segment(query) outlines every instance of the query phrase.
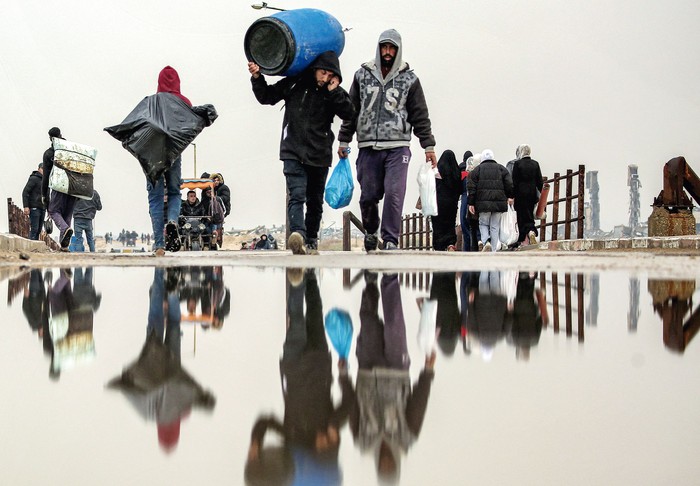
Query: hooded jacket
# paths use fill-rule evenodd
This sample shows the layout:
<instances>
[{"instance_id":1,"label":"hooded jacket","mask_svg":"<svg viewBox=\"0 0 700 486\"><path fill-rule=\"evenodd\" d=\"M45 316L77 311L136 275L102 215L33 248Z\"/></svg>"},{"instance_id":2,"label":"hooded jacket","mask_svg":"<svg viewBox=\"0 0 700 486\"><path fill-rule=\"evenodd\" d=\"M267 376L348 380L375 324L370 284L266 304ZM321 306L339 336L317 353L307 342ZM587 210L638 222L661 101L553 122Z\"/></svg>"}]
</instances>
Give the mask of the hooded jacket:
<instances>
[{"instance_id":1,"label":"hooded jacket","mask_svg":"<svg viewBox=\"0 0 700 486\"><path fill-rule=\"evenodd\" d=\"M261 104L274 105L283 99L285 103L285 109L280 147L280 160L296 160L303 164L319 167L330 167L332 163L332 147L335 137L330 128L335 115L346 121L353 117L354 109L347 92L340 86L329 92L325 87L318 87L315 78L315 69L324 69L332 72L342 79L338 57L332 50L321 54L310 66L297 76L288 77L272 85L268 85L263 74L256 78L251 77L252 88L257 100Z\"/></svg>"},{"instance_id":2,"label":"hooded jacket","mask_svg":"<svg viewBox=\"0 0 700 486\"><path fill-rule=\"evenodd\" d=\"M230 201L231 197L230 188L225 184L223 175L219 173L215 173L210 176L214 179L219 178L221 182L215 189L217 197L220 197L224 205L225 211L225 216L229 216L231 208L231 203Z\"/></svg>"},{"instance_id":3,"label":"hooded jacket","mask_svg":"<svg viewBox=\"0 0 700 486\"><path fill-rule=\"evenodd\" d=\"M23 207L28 208L37 208L42 209L45 207L42 203L42 183L43 175L38 170L34 170L30 175L22 193Z\"/></svg>"},{"instance_id":4,"label":"hooded jacket","mask_svg":"<svg viewBox=\"0 0 700 486\"><path fill-rule=\"evenodd\" d=\"M475 169L470 172L468 184L468 204L473 205L478 213L493 212L505 212L508 208L507 199L513 197L513 186L512 179L506 168L498 163L494 160L483 160Z\"/></svg>"},{"instance_id":5,"label":"hooded jacket","mask_svg":"<svg viewBox=\"0 0 700 486\"><path fill-rule=\"evenodd\" d=\"M343 122L338 137L341 147L347 147L356 132L359 148L371 147L379 150L410 146L412 129L425 151L434 151L435 140L432 133L428 110L421 84L417 76L402 59L402 43L400 34L394 28L380 34L375 60L364 63L354 76L350 91L350 97L357 113L352 119ZM397 51L392 68L384 78L381 71L381 54L379 44L389 42L397 45Z\"/></svg>"},{"instance_id":6,"label":"hooded jacket","mask_svg":"<svg viewBox=\"0 0 700 486\"><path fill-rule=\"evenodd\" d=\"M185 102L188 106L192 107L192 104L188 98L181 94L180 89L180 79L176 70L169 66L167 66L159 72L157 93L169 93L173 94Z\"/></svg>"},{"instance_id":7,"label":"hooded jacket","mask_svg":"<svg viewBox=\"0 0 700 486\"><path fill-rule=\"evenodd\" d=\"M73 212L73 218L83 218L93 220L95 217L97 211L102 210L102 205L99 193L95 189L93 192L93 198L90 200L78 199L75 204Z\"/></svg>"}]
</instances>

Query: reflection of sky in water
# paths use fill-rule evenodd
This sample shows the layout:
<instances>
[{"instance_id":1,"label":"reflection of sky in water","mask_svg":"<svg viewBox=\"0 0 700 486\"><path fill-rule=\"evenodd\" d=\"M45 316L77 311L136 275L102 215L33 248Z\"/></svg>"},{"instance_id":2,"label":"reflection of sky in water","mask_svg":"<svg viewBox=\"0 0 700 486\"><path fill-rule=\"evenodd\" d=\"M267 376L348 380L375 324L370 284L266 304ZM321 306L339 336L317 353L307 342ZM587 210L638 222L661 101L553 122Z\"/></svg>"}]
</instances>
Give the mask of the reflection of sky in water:
<instances>
[{"instance_id":1,"label":"reflection of sky in water","mask_svg":"<svg viewBox=\"0 0 700 486\"><path fill-rule=\"evenodd\" d=\"M344 484L374 484L382 432L392 453L398 457L401 484L695 483L699 428L691 418L699 406L700 347L692 340L700 325L695 282L652 282L615 272L592 276L482 272L469 274L368 275L325 268L312 274L282 269L206 268L162 272L159 276L152 268L34 271L0 284L11 304L2 309L0 435L5 438L2 483L138 484L147 481L192 484L204 477L215 483L242 484L252 427L260 418L281 424L280 434L267 431L262 448L275 446L297 467L297 479L303 466L308 473L343 476ZM322 404L313 420L333 422L331 415L352 397L359 420L340 418L340 444L336 467L322 461L299 444L303 434L286 423L283 390L288 392L287 420L292 423L292 401L309 399L324 389L317 381L300 395L298 378L332 376L331 394L308 407ZM395 390L401 404L430 391L424 404L414 401L422 426L416 435L414 416L401 417L405 408L393 407L391 416L368 412L377 409L377 396ZM307 338L297 333L313 316L325 315L334 308L347 312L352 323L351 338L343 312L333 328L310 327ZM349 353L345 398L341 384L337 352ZM432 385L425 379L426 353L436 350ZM107 389L110 379L129 379L129 391ZM328 348L332 358L308 351ZM311 339L318 328L326 342ZM153 332L152 348L147 343L147 329ZM291 323L285 348L285 323Z\"/></svg>"}]
</instances>

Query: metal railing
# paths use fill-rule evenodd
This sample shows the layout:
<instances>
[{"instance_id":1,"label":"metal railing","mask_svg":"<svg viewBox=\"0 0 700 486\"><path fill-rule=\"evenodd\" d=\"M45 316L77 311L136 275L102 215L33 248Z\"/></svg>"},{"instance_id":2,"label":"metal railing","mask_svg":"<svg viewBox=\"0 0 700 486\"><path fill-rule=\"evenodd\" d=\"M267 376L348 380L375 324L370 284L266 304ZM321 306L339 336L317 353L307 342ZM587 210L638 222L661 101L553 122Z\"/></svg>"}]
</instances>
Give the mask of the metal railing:
<instances>
[{"instance_id":1,"label":"metal railing","mask_svg":"<svg viewBox=\"0 0 700 486\"><path fill-rule=\"evenodd\" d=\"M568 169L565 176L555 172L553 178L549 179L544 178L544 183L551 185L550 198L547 202L547 215L545 219L540 220L539 231L539 242L546 241L549 229L549 240L555 240L560 239L560 230L563 229L564 239L571 239L572 233L572 226L576 223L576 239L582 239L584 234L584 213L585 175L585 165L579 165L578 171ZM562 181L564 182L565 197L560 197ZM574 178L578 178L575 183L578 192L573 195ZM561 203L565 203L563 219L561 213L560 207ZM573 205L576 200L575 215Z\"/></svg>"},{"instance_id":2,"label":"metal railing","mask_svg":"<svg viewBox=\"0 0 700 486\"><path fill-rule=\"evenodd\" d=\"M8 218L8 227L9 233L17 235L28 239L30 230L30 224L29 217L25 215L23 209L14 204L12 198L7 198ZM43 227L39 237L39 241L44 241L48 247L54 250L60 250L60 245L44 232Z\"/></svg>"}]
</instances>

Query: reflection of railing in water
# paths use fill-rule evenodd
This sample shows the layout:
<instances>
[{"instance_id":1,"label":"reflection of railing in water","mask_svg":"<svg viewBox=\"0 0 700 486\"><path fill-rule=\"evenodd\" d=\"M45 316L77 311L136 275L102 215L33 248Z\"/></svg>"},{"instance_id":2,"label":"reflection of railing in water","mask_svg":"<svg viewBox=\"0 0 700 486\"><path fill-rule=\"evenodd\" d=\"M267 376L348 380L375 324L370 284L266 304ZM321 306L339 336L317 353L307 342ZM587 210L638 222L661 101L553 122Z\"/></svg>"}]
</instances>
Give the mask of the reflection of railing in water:
<instances>
[{"instance_id":1,"label":"reflection of railing in water","mask_svg":"<svg viewBox=\"0 0 700 486\"><path fill-rule=\"evenodd\" d=\"M573 336L573 315L575 310L577 323L577 330L576 334L579 342L584 342L584 277L581 273L575 276L576 281L575 285L572 285L572 275L568 273L564 275L564 310L565 332L568 337ZM548 284L551 291L552 323L553 331L558 334L560 330L560 291L559 274L556 272L551 272L551 277L549 283L545 272L540 272L540 288L544 293L546 299L548 295L547 288ZM575 292L576 308L572 307L572 296ZM543 316L543 325L547 327L549 319Z\"/></svg>"}]
</instances>

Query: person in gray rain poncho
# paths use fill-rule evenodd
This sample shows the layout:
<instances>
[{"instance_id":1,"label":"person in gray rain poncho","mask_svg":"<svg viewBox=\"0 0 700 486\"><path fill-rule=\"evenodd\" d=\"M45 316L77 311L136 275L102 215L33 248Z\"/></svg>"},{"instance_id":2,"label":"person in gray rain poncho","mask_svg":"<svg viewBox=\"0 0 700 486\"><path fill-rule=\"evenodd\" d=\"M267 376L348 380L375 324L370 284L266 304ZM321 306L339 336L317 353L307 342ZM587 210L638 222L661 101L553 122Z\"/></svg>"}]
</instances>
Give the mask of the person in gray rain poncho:
<instances>
[{"instance_id":1,"label":"person in gray rain poncho","mask_svg":"<svg viewBox=\"0 0 700 486\"><path fill-rule=\"evenodd\" d=\"M172 452L179 442L181 421L194 406L209 410L213 409L216 400L212 393L204 389L181 365L181 335L180 324L181 316L179 298L177 291L178 276L181 268L155 268L153 282L149 292L149 309L146 341L137 360L124 369L122 373L107 384L109 388L121 390L144 419L156 422L159 443L165 452Z\"/></svg>"},{"instance_id":2,"label":"person in gray rain poncho","mask_svg":"<svg viewBox=\"0 0 700 486\"><path fill-rule=\"evenodd\" d=\"M166 65L159 73L157 93L143 99L121 124L105 128L108 133L121 142L124 147L139 160L147 180L149 211L154 237L154 249L156 256L163 256L166 250L177 252L180 248L177 223L180 211L181 154L202 130L213 123L218 116L212 104L193 107L189 99L180 93L180 79L176 69ZM164 224L165 210L164 198L167 193L169 203L167 209L167 225ZM164 226L167 233L167 242L164 236Z\"/></svg>"}]
</instances>

